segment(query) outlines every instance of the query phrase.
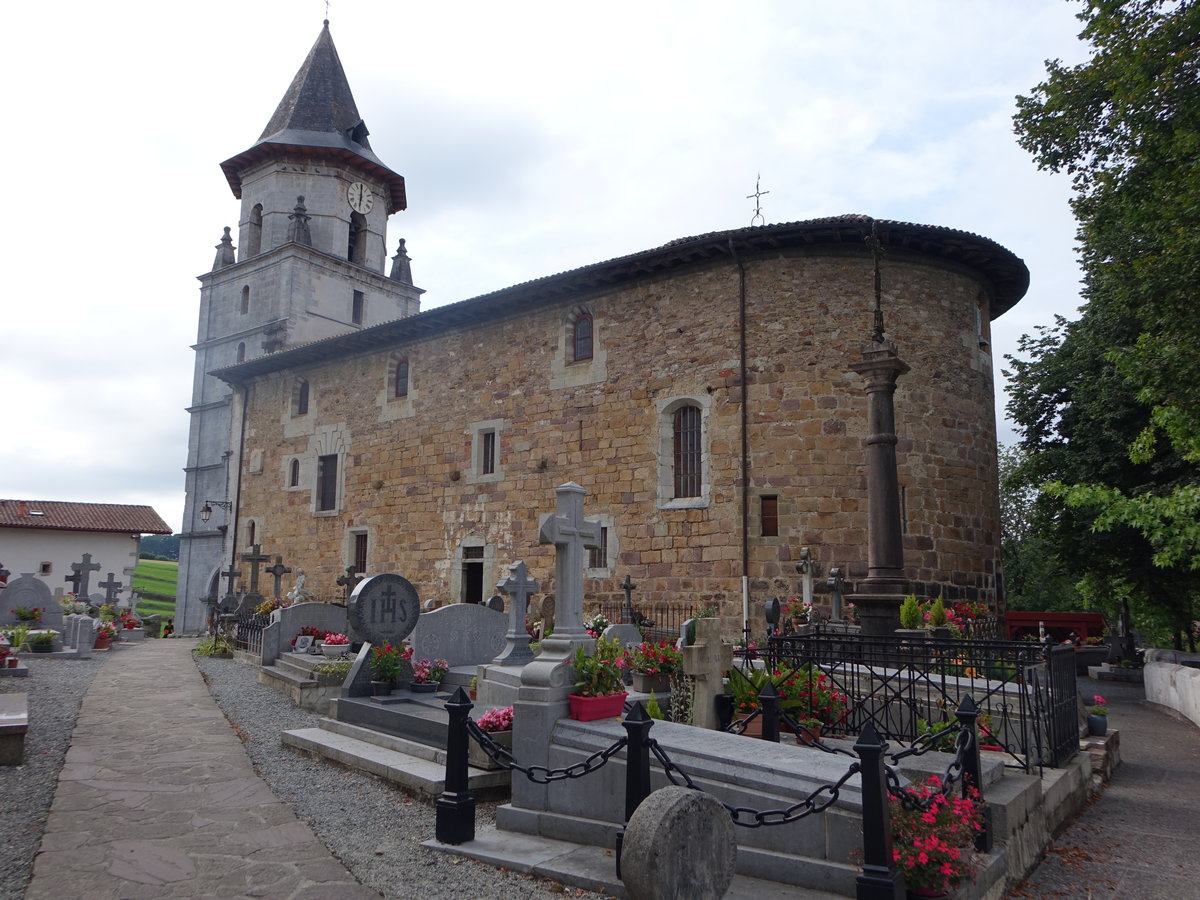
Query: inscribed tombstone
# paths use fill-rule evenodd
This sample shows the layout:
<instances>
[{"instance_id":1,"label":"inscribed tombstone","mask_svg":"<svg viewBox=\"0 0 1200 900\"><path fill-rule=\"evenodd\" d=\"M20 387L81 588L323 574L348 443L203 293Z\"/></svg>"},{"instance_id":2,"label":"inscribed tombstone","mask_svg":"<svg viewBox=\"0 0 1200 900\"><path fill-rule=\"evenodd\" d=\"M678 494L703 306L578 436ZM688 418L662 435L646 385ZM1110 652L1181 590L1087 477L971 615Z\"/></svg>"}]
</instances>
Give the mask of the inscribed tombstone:
<instances>
[{"instance_id":1,"label":"inscribed tombstone","mask_svg":"<svg viewBox=\"0 0 1200 900\"><path fill-rule=\"evenodd\" d=\"M57 625L62 626L62 613L57 604L52 602L52 592L45 582L30 573L24 573L19 578L9 581L5 590L0 593L0 624L8 625L17 622L13 610L18 607L42 609L43 623L51 624L48 620L57 613Z\"/></svg>"},{"instance_id":2,"label":"inscribed tombstone","mask_svg":"<svg viewBox=\"0 0 1200 900\"><path fill-rule=\"evenodd\" d=\"M355 587L348 604L348 616L353 635L374 645L388 643L399 644L414 630L420 614L420 603L415 587L400 575L385 573L366 578Z\"/></svg>"},{"instance_id":3,"label":"inscribed tombstone","mask_svg":"<svg viewBox=\"0 0 1200 900\"><path fill-rule=\"evenodd\" d=\"M414 660L445 658L451 666L475 665L489 663L504 649L509 617L479 604L457 603L421 614L411 638Z\"/></svg>"}]
</instances>

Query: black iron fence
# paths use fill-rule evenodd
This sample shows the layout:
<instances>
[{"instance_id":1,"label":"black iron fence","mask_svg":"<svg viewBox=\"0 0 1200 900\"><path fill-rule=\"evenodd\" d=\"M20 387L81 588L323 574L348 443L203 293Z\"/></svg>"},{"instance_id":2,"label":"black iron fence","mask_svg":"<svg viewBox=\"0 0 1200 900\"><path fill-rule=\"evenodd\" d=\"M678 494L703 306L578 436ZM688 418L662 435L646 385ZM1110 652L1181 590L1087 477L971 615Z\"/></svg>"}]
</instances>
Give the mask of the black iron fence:
<instances>
[{"instance_id":1,"label":"black iron fence","mask_svg":"<svg viewBox=\"0 0 1200 900\"><path fill-rule=\"evenodd\" d=\"M244 612L237 615L234 621L231 635L235 649L261 655L263 638L263 632L270 621L270 617L256 614L251 612Z\"/></svg>"},{"instance_id":2,"label":"black iron fence","mask_svg":"<svg viewBox=\"0 0 1200 900\"><path fill-rule=\"evenodd\" d=\"M863 821L863 871L857 879L857 897L863 900L903 896L905 876L893 857L888 796L897 798L907 809L928 809L935 797L919 794L904 787L892 763L936 749L938 740L950 739L953 753L937 792L948 797L957 787L965 798L977 791L982 782L977 731L978 710L967 695L946 727L889 756L887 742L867 723L854 746L853 760L841 777L812 791L788 807L762 810L722 803L736 825L751 828L788 824L825 811L839 799L841 787L858 775ZM473 705L460 687L445 705L449 715L444 793L437 800L435 835L439 842L455 845L475 840L475 800L469 788L468 745L473 739L496 764L540 784L585 777L606 765L619 751L626 751L625 822L629 820L651 791L650 758L656 759L672 784L703 791L683 768L675 763L650 732L654 724L639 700L621 722L627 734L582 761L560 769L521 765L510 750L498 744L469 717ZM991 828L985 811L983 828L976 836L975 850L991 850ZM617 874L620 878L622 832L615 847Z\"/></svg>"},{"instance_id":3,"label":"black iron fence","mask_svg":"<svg viewBox=\"0 0 1200 900\"><path fill-rule=\"evenodd\" d=\"M767 667L789 671L804 693L834 692L845 708L832 730L855 734L869 725L883 738L908 743L947 724L964 697L973 696L979 711L979 740L985 748L1001 750L1008 755L1007 764L1031 771L1043 765L1062 766L1077 750L1078 729L1073 659L1061 655L1072 648L1020 642L924 637L905 638L821 633L770 637L766 655Z\"/></svg>"},{"instance_id":4,"label":"black iron fence","mask_svg":"<svg viewBox=\"0 0 1200 900\"><path fill-rule=\"evenodd\" d=\"M670 601L636 602L632 607L632 623L638 626L647 640L656 640L678 637L683 623L692 618L696 611L695 607ZM600 602L595 610L612 624L622 623L624 614L624 605L620 602Z\"/></svg>"}]
</instances>

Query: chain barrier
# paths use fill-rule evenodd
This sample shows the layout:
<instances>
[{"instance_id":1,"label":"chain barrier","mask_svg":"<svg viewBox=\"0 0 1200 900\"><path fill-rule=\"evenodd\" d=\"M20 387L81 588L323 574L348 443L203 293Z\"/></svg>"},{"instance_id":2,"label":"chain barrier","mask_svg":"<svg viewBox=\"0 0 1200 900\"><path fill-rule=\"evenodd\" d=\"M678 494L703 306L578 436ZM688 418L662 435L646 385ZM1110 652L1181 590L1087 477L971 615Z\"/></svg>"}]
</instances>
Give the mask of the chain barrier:
<instances>
[{"instance_id":1,"label":"chain barrier","mask_svg":"<svg viewBox=\"0 0 1200 900\"><path fill-rule=\"evenodd\" d=\"M858 759L857 755L847 750L830 746L822 742L811 729L794 719L790 714L782 710L778 714L780 720L788 725L797 735L801 735L807 738L805 744L826 753L834 755L844 755L856 760Z\"/></svg>"},{"instance_id":2,"label":"chain barrier","mask_svg":"<svg viewBox=\"0 0 1200 900\"><path fill-rule=\"evenodd\" d=\"M940 795L948 797L956 783L962 776L964 768L964 757L971 738L970 727L952 724L940 731L922 735L911 747L887 756L894 764L905 758L921 756L935 749L934 745L940 738L956 732L954 756L943 774ZM897 773L892 765L885 765L885 771L888 793L897 798L906 810L927 810L932 806L936 793L923 798L902 786Z\"/></svg>"},{"instance_id":3,"label":"chain barrier","mask_svg":"<svg viewBox=\"0 0 1200 900\"><path fill-rule=\"evenodd\" d=\"M585 760L561 769L550 769L544 766L532 766L526 767L519 764L508 749L496 743L480 728L476 722L468 717L465 724L469 736L476 741L490 759L503 768L521 772L531 781L538 784L545 784L555 781L582 777L600 768L608 762L610 758L626 746L629 739L624 736L605 749L595 752Z\"/></svg>"},{"instance_id":4,"label":"chain barrier","mask_svg":"<svg viewBox=\"0 0 1200 900\"><path fill-rule=\"evenodd\" d=\"M785 809L758 810L748 807L735 807L721 801L723 806L729 811L735 825L753 828L789 824L811 815L822 812L839 799L841 787L860 771L861 765L856 761L836 783L823 785L798 802ZM687 773L670 759L655 739L650 738L647 743L651 751L659 761L672 784L696 790L704 790L695 784ZM822 802L821 795L827 793L827 797Z\"/></svg>"},{"instance_id":5,"label":"chain barrier","mask_svg":"<svg viewBox=\"0 0 1200 900\"><path fill-rule=\"evenodd\" d=\"M738 735L743 735L750 723L755 719L761 716L761 708L756 708L748 715L741 719L734 720L725 731L728 733Z\"/></svg>"}]
</instances>

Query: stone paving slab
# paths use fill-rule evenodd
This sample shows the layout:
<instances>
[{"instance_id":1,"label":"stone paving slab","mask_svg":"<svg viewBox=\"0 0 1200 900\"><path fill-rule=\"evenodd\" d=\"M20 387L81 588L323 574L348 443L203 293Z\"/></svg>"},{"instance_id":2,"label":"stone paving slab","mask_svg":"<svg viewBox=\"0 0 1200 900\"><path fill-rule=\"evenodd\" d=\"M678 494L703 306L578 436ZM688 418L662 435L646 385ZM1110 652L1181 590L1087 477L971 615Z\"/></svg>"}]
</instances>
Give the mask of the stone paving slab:
<instances>
[{"instance_id":1,"label":"stone paving slab","mask_svg":"<svg viewBox=\"0 0 1200 900\"><path fill-rule=\"evenodd\" d=\"M189 654L195 641L175 639L141 643L123 654L119 666L108 666L86 694L52 805L26 900L180 898L255 898L259 900L378 899L378 893L362 886L285 803L279 802L254 771L240 741L212 699Z\"/></svg>"}]
</instances>

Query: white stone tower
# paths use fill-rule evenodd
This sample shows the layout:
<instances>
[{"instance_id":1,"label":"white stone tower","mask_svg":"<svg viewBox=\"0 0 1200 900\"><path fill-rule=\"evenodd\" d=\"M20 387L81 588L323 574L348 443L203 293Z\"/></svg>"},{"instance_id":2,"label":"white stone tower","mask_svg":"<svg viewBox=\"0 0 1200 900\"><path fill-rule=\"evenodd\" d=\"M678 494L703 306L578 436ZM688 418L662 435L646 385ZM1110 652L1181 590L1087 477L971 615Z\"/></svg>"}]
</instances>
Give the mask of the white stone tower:
<instances>
[{"instance_id":1,"label":"white stone tower","mask_svg":"<svg viewBox=\"0 0 1200 900\"><path fill-rule=\"evenodd\" d=\"M228 227L218 247L212 271L200 277L201 295L186 476L186 493L177 591L176 630L183 635L204 629L209 604L228 589L217 580L219 571L230 566L234 541L236 498L230 495L239 459L230 387L207 373L302 343L364 328L419 312L421 290L413 286L403 240L386 273L386 219L406 207L404 178L375 157L328 28L328 21L256 144L221 164L234 195L241 201L236 251Z\"/></svg>"}]
</instances>

